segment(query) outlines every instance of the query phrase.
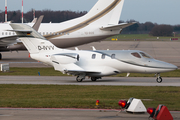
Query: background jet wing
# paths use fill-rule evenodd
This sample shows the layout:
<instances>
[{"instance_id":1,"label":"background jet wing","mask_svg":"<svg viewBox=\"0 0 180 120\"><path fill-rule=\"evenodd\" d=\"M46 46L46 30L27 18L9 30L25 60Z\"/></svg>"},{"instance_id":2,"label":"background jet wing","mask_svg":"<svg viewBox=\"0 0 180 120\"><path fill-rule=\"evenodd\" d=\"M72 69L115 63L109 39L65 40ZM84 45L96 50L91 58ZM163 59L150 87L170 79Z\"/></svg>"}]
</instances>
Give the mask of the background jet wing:
<instances>
[{"instance_id":1,"label":"background jet wing","mask_svg":"<svg viewBox=\"0 0 180 120\"><path fill-rule=\"evenodd\" d=\"M107 31L112 30L119 30L130 26L136 23L137 22L133 22L131 23L122 23L118 25L104 26L103 26L99 29Z\"/></svg>"},{"instance_id":2,"label":"background jet wing","mask_svg":"<svg viewBox=\"0 0 180 120\"><path fill-rule=\"evenodd\" d=\"M11 45L18 42L17 41L16 38L17 40L17 36L15 35L13 36L4 37L0 38L0 46L6 46Z\"/></svg>"}]
</instances>

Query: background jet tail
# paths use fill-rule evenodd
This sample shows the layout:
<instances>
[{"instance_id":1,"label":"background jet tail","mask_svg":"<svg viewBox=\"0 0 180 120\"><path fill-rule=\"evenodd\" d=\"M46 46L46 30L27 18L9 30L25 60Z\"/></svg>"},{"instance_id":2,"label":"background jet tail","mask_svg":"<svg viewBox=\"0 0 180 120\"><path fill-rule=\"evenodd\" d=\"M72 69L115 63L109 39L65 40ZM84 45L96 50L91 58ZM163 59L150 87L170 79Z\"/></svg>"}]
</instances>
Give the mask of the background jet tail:
<instances>
[{"instance_id":1,"label":"background jet tail","mask_svg":"<svg viewBox=\"0 0 180 120\"><path fill-rule=\"evenodd\" d=\"M106 25L110 24L111 25L117 25L119 22L123 6L124 2L124 0L99 0L94 6L84 17L85 18L90 18L86 21L90 21L88 22L94 24Z\"/></svg>"},{"instance_id":2,"label":"background jet tail","mask_svg":"<svg viewBox=\"0 0 180 120\"><path fill-rule=\"evenodd\" d=\"M60 49L58 48L49 41L47 40L36 31L32 28L29 26L25 24L10 24L10 25L13 29L14 33L15 31L16 33L19 38L19 40L21 40L31 55L32 54L33 54L45 52L55 51L56 49Z\"/></svg>"}]
</instances>

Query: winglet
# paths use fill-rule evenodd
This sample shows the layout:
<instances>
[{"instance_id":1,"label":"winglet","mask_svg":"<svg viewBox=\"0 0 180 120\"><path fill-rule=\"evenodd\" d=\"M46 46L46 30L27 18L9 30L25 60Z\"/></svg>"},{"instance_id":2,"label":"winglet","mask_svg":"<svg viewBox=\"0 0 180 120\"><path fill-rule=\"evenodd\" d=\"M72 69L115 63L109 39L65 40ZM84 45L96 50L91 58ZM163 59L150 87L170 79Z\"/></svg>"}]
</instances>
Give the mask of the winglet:
<instances>
[{"instance_id":1,"label":"winglet","mask_svg":"<svg viewBox=\"0 0 180 120\"><path fill-rule=\"evenodd\" d=\"M32 28L33 28L37 31L38 31L41 23L44 17L44 15L41 15L33 26Z\"/></svg>"}]
</instances>

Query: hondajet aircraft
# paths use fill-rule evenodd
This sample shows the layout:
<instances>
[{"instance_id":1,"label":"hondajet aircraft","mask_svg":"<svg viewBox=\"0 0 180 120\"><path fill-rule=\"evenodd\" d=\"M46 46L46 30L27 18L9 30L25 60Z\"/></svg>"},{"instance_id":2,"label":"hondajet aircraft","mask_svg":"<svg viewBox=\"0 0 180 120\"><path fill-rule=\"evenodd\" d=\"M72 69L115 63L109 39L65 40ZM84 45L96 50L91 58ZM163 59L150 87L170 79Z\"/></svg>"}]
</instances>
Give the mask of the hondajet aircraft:
<instances>
[{"instance_id":1,"label":"hondajet aircraft","mask_svg":"<svg viewBox=\"0 0 180 120\"><path fill-rule=\"evenodd\" d=\"M87 75L88 76L91 77L91 80L94 81L104 76L115 75L115 74L124 73L157 73L157 82L162 82L162 78L160 77L160 73L165 72L171 71L177 69L177 66L161 61L154 59L150 56L144 52L136 50L96 50L92 51L80 50L70 50L58 48L53 44L42 36L32 28L30 26L23 24L10 24L13 29L14 32L19 36L19 40L22 41L25 46L29 52L32 59L33 58L34 59L50 65L54 67L54 69L62 72L63 73L69 74L77 76L76 80L79 82L83 81Z\"/></svg>"},{"instance_id":2,"label":"hondajet aircraft","mask_svg":"<svg viewBox=\"0 0 180 120\"><path fill-rule=\"evenodd\" d=\"M111 36L118 35L122 30L122 29L131 25L135 23L123 23L119 24L120 17L121 15L124 2L124 0L98 0L98 1L90 11L85 15L81 17L59 23L41 23L38 32L58 47L63 48L71 47L88 43L102 40ZM16 33L12 31L4 31L12 28L8 25L10 24L0 23L0 51L26 50L25 49L25 48L23 44L22 44L17 40ZM27 25L33 26L33 24L31 23ZM0 55L0 60L1 58L1 53Z\"/></svg>"}]
</instances>

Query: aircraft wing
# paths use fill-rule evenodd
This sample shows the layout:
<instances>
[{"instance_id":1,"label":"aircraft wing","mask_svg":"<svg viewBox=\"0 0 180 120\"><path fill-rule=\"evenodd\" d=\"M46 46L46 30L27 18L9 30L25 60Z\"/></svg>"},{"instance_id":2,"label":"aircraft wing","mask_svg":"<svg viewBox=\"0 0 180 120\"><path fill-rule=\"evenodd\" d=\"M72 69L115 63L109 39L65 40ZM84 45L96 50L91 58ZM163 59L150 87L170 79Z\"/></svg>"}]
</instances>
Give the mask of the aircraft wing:
<instances>
[{"instance_id":1,"label":"aircraft wing","mask_svg":"<svg viewBox=\"0 0 180 120\"><path fill-rule=\"evenodd\" d=\"M0 46L6 46L11 45L17 43L17 39L16 41L17 37L15 34L14 36L12 36L4 37L0 38Z\"/></svg>"},{"instance_id":2,"label":"aircraft wing","mask_svg":"<svg viewBox=\"0 0 180 120\"><path fill-rule=\"evenodd\" d=\"M93 71L89 71L79 70L66 70L65 72L76 75L83 73L90 74L99 74L100 72Z\"/></svg>"},{"instance_id":3,"label":"aircraft wing","mask_svg":"<svg viewBox=\"0 0 180 120\"><path fill-rule=\"evenodd\" d=\"M103 26L99 29L107 31L112 30L118 30L123 29L132 25L136 23L137 22L133 22L131 23L122 23L117 25Z\"/></svg>"}]
</instances>

